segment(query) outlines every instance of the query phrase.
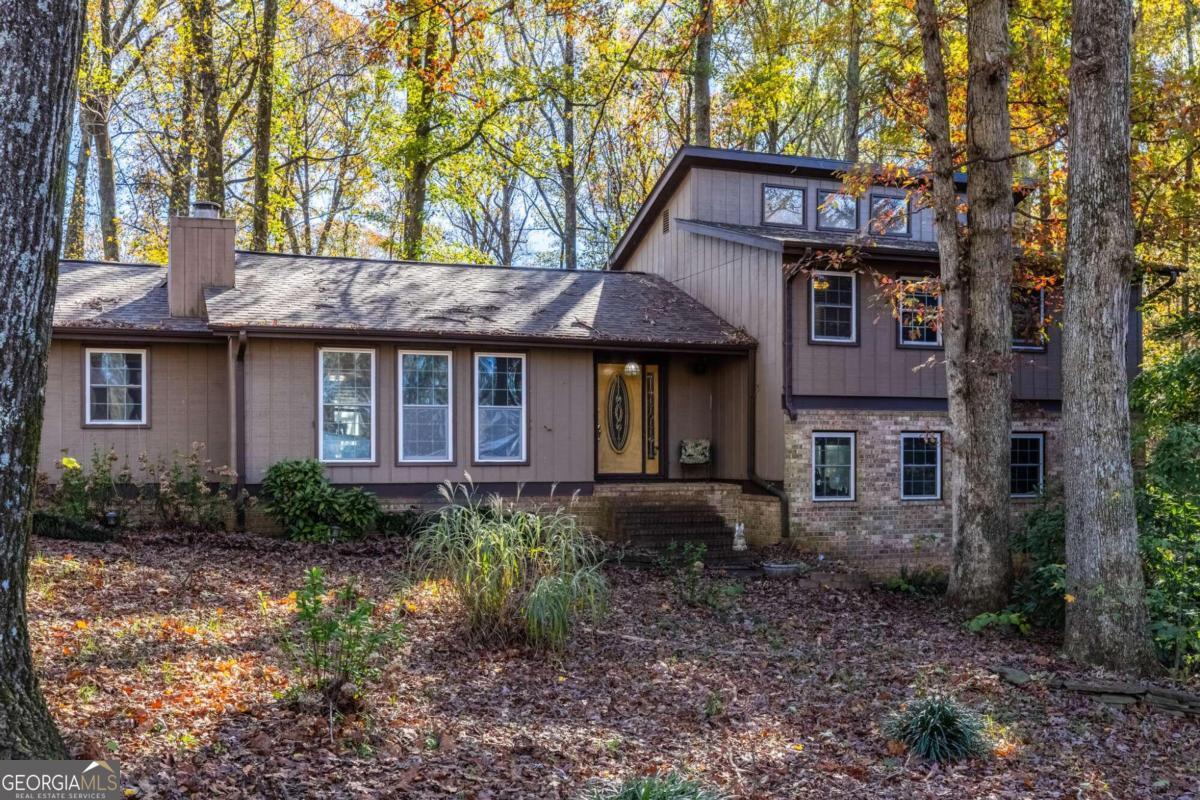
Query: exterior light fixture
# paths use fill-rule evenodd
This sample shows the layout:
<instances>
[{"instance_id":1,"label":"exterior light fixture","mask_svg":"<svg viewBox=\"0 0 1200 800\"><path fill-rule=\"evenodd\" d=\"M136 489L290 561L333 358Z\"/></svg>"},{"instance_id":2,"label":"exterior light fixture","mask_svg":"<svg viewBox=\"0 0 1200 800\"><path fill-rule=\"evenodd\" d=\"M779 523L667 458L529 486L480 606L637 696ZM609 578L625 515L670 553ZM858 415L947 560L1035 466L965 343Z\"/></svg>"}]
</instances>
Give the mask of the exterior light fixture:
<instances>
[{"instance_id":1,"label":"exterior light fixture","mask_svg":"<svg viewBox=\"0 0 1200 800\"><path fill-rule=\"evenodd\" d=\"M641 371L640 364L635 361L631 360L625 364L624 371L625 375L629 377L636 377L640 375Z\"/></svg>"}]
</instances>

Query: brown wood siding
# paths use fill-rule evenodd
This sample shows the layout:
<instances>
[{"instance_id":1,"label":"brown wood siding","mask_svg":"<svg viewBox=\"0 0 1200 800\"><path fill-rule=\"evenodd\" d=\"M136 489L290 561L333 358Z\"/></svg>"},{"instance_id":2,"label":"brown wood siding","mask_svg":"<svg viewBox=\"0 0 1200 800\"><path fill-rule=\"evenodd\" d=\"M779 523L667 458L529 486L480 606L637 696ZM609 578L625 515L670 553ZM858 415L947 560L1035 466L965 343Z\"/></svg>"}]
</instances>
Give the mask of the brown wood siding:
<instances>
[{"instance_id":1,"label":"brown wood siding","mask_svg":"<svg viewBox=\"0 0 1200 800\"><path fill-rule=\"evenodd\" d=\"M810 311L807 279L799 276L792 284L794 308L793 393L799 395L866 397L946 398L944 351L940 348L898 347L898 324L887 299L881 296L870 275L860 274L858 278L858 345L809 344ZM1059 328L1051 324L1046 352L1014 351L1016 366L1013 377L1013 396L1019 400L1061 400L1061 338ZM879 269L893 277L920 274L912 267Z\"/></svg>"},{"instance_id":2,"label":"brown wood siding","mask_svg":"<svg viewBox=\"0 0 1200 800\"><path fill-rule=\"evenodd\" d=\"M665 235L657 224L635 249L625 269L661 275L735 325L742 327L757 340L757 472L766 479L782 480L784 460L783 412L781 407L783 319L781 254L690 233L673 224ZM749 173L729 173L694 169L682 182L667 206L672 219L713 219L711 208L720 203L729 215L754 192L728 176L745 177ZM716 396L713 437L719 468L725 478L745 478L744 444L746 424L744 409L747 390L744 380L719 380Z\"/></svg>"},{"instance_id":3,"label":"brown wood siding","mask_svg":"<svg viewBox=\"0 0 1200 800\"><path fill-rule=\"evenodd\" d=\"M138 456L144 453L153 458L170 456L176 451L185 456L195 442L204 443L213 466L233 465L230 437L230 401L226 341L216 340L211 344L153 343L144 344L110 343L100 339L83 341L55 339L49 351L45 409L38 469L55 481L59 475L57 463L65 454L86 462L95 450L116 449L121 464L127 460L136 475ZM148 373L149 425L125 427L83 426L84 376L83 349L111 346L115 349L146 349L148 353Z\"/></svg>"}]
</instances>

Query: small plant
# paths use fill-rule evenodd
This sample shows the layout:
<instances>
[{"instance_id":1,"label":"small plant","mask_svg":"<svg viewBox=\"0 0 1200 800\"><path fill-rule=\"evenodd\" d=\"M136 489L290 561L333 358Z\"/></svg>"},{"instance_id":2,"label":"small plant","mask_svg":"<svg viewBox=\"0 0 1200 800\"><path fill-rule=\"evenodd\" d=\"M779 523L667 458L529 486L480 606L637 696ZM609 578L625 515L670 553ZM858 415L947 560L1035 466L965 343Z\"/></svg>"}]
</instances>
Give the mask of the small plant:
<instances>
[{"instance_id":1,"label":"small plant","mask_svg":"<svg viewBox=\"0 0 1200 800\"><path fill-rule=\"evenodd\" d=\"M899 575L891 577L886 581L885 586L888 590L900 592L917 596L937 596L945 593L948 586L948 577L944 571L936 568L920 568L911 570L905 565L901 567Z\"/></svg>"},{"instance_id":2,"label":"small plant","mask_svg":"<svg viewBox=\"0 0 1200 800\"><path fill-rule=\"evenodd\" d=\"M659 776L643 776L629 779L618 785L595 790L584 796L590 800L722 800L727 796L714 789L686 778L674 772Z\"/></svg>"},{"instance_id":3,"label":"small plant","mask_svg":"<svg viewBox=\"0 0 1200 800\"><path fill-rule=\"evenodd\" d=\"M705 543L691 542L671 542L666 551L658 560L659 569L668 575L679 599L689 607L707 607L718 611L725 609L733 598L741 593L741 587L736 585L723 585L709 579L705 572L704 560L707 550Z\"/></svg>"},{"instance_id":4,"label":"small plant","mask_svg":"<svg viewBox=\"0 0 1200 800\"><path fill-rule=\"evenodd\" d=\"M988 747L983 734L985 723L978 715L952 698L939 694L932 694L908 704L889 718L884 727L886 735L893 740L901 742L914 754L933 762L948 762L987 754Z\"/></svg>"},{"instance_id":5,"label":"small plant","mask_svg":"<svg viewBox=\"0 0 1200 800\"><path fill-rule=\"evenodd\" d=\"M225 526L234 507L234 485L237 474L227 467L214 469L205 455L205 446L198 442L193 444L188 454L182 458L177 451L169 458L152 459L145 452L139 456L139 469L143 477L143 495L145 503L158 523L168 527L207 531L218 530Z\"/></svg>"},{"instance_id":6,"label":"small plant","mask_svg":"<svg viewBox=\"0 0 1200 800\"><path fill-rule=\"evenodd\" d=\"M386 651L402 639L402 630L398 624L381 624L375 620L376 607L351 581L333 592L327 589L324 573L315 567L306 572L305 584L296 596L296 627L284 636L284 648L300 670L306 688L321 695L331 708L344 706L351 701L356 702L361 696L363 685L377 674L377 663Z\"/></svg>"},{"instance_id":7,"label":"small plant","mask_svg":"<svg viewBox=\"0 0 1200 800\"><path fill-rule=\"evenodd\" d=\"M723 696L719 690L712 690L708 695L702 709L705 720L712 720L723 715L725 711L725 701Z\"/></svg>"},{"instance_id":8,"label":"small plant","mask_svg":"<svg viewBox=\"0 0 1200 800\"><path fill-rule=\"evenodd\" d=\"M358 488L343 490L334 487L326 477L323 465L314 459L280 461L269 467L263 482L263 490L267 503L265 510L293 540L324 542L358 537L375 527L379 514L378 501L374 496Z\"/></svg>"},{"instance_id":9,"label":"small plant","mask_svg":"<svg viewBox=\"0 0 1200 800\"><path fill-rule=\"evenodd\" d=\"M971 632L978 633L990 627L998 628L1005 633L1017 632L1023 635L1028 635L1032 628L1025 616L1020 611L1009 610L998 612L984 612L971 619L966 625Z\"/></svg>"},{"instance_id":10,"label":"small plant","mask_svg":"<svg viewBox=\"0 0 1200 800\"><path fill-rule=\"evenodd\" d=\"M447 504L429 519L414 541L412 555L415 575L448 581L454 594L465 610L471 638L493 644L521 640L534 646L557 651L565 646L576 621L582 615L597 617L603 610L608 588L599 567L602 543L578 528L575 517L560 508L550 513L507 508L498 497L484 504L474 497L468 487L441 487Z\"/></svg>"}]
</instances>

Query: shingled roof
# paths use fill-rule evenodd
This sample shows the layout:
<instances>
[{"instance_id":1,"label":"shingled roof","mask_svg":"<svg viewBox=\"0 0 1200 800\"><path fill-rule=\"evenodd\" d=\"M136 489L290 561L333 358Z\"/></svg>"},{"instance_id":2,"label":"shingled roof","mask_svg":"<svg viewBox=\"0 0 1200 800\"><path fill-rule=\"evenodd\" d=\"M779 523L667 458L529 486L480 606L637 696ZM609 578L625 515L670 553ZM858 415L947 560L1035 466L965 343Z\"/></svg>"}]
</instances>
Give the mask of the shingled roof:
<instances>
[{"instance_id":1,"label":"shingled roof","mask_svg":"<svg viewBox=\"0 0 1200 800\"><path fill-rule=\"evenodd\" d=\"M375 334L421 338L524 341L601 346L657 346L686 348L745 349L755 341L668 281L647 274L481 266L313 257L237 252L234 289L205 289L208 320L171 318L167 312L165 272L161 267L64 261L55 311L55 328L101 328L224 332L239 330L324 334Z\"/></svg>"},{"instance_id":2,"label":"shingled roof","mask_svg":"<svg viewBox=\"0 0 1200 800\"><path fill-rule=\"evenodd\" d=\"M683 229L699 234L743 243L778 251L808 247L820 249L854 249L868 254L899 255L937 259L939 250L937 242L895 237L874 236L860 232L848 233L816 230L780 225L749 225L688 219L679 219L675 222Z\"/></svg>"}]
</instances>

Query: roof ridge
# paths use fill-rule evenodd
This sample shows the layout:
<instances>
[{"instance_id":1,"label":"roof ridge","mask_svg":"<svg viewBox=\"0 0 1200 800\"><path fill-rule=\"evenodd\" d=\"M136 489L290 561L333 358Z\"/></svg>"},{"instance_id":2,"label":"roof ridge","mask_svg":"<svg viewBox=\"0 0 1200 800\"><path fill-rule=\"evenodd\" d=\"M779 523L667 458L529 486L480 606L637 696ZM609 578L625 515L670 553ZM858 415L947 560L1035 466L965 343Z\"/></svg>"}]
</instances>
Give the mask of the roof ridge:
<instances>
[{"instance_id":1,"label":"roof ridge","mask_svg":"<svg viewBox=\"0 0 1200 800\"><path fill-rule=\"evenodd\" d=\"M583 269L569 270L559 267L545 267L491 264L480 264L465 262L446 262L350 256L337 256L283 253L277 252L236 249L234 253L255 256L264 256L272 258L302 259L307 260L361 262L392 266L418 266L536 272L543 273L586 274L618 274L606 269ZM644 274L631 271L623 274Z\"/></svg>"},{"instance_id":2,"label":"roof ridge","mask_svg":"<svg viewBox=\"0 0 1200 800\"><path fill-rule=\"evenodd\" d=\"M75 264L87 266L130 267L140 267L164 269L167 265L153 262L103 261L105 260L83 259L59 258L59 264Z\"/></svg>"}]
</instances>

